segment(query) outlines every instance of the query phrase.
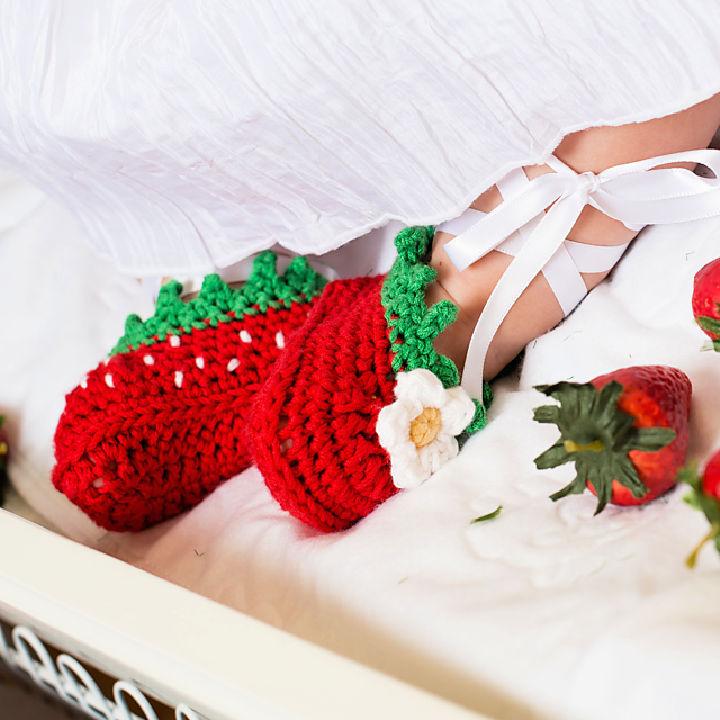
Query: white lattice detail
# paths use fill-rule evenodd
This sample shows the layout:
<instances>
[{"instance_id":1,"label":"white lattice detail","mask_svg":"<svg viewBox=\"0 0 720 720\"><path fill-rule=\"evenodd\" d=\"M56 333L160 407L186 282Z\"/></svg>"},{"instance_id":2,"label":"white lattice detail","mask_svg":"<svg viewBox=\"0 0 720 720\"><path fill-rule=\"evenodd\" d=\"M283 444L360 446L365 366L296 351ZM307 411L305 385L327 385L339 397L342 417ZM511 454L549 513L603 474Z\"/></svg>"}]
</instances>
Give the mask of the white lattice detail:
<instances>
[{"instance_id":1,"label":"white lattice detail","mask_svg":"<svg viewBox=\"0 0 720 720\"><path fill-rule=\"evenodd\" d=\"M97 720L157 720L157 715L143 692L131 682L124 680L116 681L113 688L113 698L108 700L90 674L77 659L67 654L61 654L54 660L43 643L32 630L23 626L17 626L12 629L10 642L6 638L4 631L0 626L0 657L10 666L24 671L34 683L58 696L64 701L84 711L88 716ZM202 720L200 716L184 704L179 704L175 710L175 720ZM130 698L144 714L139 716L127 706Z\"/></svg>"}]
</instances>

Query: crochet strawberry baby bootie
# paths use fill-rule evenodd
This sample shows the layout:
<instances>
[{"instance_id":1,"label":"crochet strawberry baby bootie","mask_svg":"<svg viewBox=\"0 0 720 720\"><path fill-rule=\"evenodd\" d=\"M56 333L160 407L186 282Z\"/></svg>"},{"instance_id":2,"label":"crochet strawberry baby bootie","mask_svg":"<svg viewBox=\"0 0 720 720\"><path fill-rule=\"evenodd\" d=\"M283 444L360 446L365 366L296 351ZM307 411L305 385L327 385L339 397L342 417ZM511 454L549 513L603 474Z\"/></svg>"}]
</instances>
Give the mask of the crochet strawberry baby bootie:
<instances>
[{"instance_id":1,"label":"crochet strawberry baby bootie","mask_svg":"<svg viewBox=\"0 0 720 720\"><path fill-rule=\"evenodd\" d=\"M272 494L284 510L320 531L347 529L400 489L419 485L459 450L458 440L484 427L491 391L486 384L484 406L459 387L459 371L452 361L434 351L433 340L456 318L457 308L447 300L426 308L425 289L437 273L423 261L431 246L432 228L418 227L404 229L396 238L398 256L388 276L331 281L277 363L253 404L251 434L254 460Z\"/></svg>"},{"instance_id":2,"label":"crochet strawberry baby bootie","mask_svg":"<svg viewBox=\"0 0 720 720\"><path fill-rule=\"evenodd\" d=\"M278 276L276 255L267 251L256 258L250 278L240 288L232 289L216 275L207 275L197 298L184 302L181 297L182 284L173 280L161 289L154 315L143 322L136 314L127 319L125 332L108 359L88 374L87 379L66 397L66 406L55 433L56 464L52 483L101 527L115 531L140 530L191 508L223 481L250 466L247 438L248 411L251 401L294 332L302 325L326 282L301 257L294 259L283 276Z\"/></svg>"}]
</instances>

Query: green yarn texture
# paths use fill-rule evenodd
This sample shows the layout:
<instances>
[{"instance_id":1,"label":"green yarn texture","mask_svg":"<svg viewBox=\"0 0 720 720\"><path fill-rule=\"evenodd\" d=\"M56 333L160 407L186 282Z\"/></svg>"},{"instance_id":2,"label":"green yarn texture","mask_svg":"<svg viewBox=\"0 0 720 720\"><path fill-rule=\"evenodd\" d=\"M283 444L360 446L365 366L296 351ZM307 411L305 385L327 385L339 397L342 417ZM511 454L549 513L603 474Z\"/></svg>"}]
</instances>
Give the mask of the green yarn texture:
<instances>
[{"instance_id":1,"label":"green yarn texture","mask_svg":"<svg viewBox=\"0 0 720 720\"><path fill-rule=\"evenodd\" d=\"M174 279L162 287L156 302L155 314L144 321L136 314L127 317L124 334L109 354L113 355L130 351L142 345L150 345L175 334L189 333L193 328L202 328L230 321L243 315L254 315L265 312L270 308L290 307L294 303L308 302L320 294L327 281L311 268L306 259L300 256L294 258L282 277L277 273L277 256L269 250L259 254L254 261L251 275L240 288L232 288L216 274L209 274L205 278L198 296L188 301L181 299L182 284Z\"/></svg>"},{"instance_id":2,"label":"green yarn texture","mask_svg":"<svg viewBox=\"0 0 720 720\"><path fill-rule=\"evenodd\" d=\"M434 373L447 389L460 383L460 374L454 362L434 349L433 343L436 337L455 321L459 309L449 300L442 300L428 308L425 301L425 289L436 277L436 271L425 262L431 247L434 230L432 226L416 226L403 229L395 238L398 255L382 286L381 299L389 329L389 338L394 357L392 365L395 372L424 368ZM487 423L487 410L492 401L492 391L489 384L485 382L482 401L475 399L476 413L465 433L472 434L484 428Z\"/></svg>"}]
</instances>

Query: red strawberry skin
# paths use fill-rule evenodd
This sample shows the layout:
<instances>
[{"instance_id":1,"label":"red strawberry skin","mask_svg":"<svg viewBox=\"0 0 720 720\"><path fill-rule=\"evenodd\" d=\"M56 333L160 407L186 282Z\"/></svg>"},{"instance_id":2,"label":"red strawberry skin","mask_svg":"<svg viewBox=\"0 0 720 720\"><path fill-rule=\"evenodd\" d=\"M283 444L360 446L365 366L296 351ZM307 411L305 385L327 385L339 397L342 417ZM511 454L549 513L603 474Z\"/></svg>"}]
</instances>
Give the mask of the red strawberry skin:
<instances>
[{"instance_id":1,"label":"red strawberry skin","mask_svg":"<svg viewBox=\"0 0 720 720\"><path fill-rule=\"evenodd\" d=\"M705 467L702 478L702 491L704 495L720 501L720 452L716 452L709 461Z\"/></svg>"},{"instance_id":2,"label":"red strawberry skin","mask_svg":"<svg viewBox=\"0 0 720 720\"><path fill-rule=\"evenodd\" d=\"M696 319L709 318L720 321L720 257L705 265L695 276L692 303L693 314ZM714 341L720 340L720 335L707 327L703 327L703 331Z\"/></svg>"},{"instance_id":3,"label":"red strawberry skin","mask_svg":"<svg viewBox=\"0 0 720 720\"><path fill-rule=\"evenodd\" d=\"M221 482L248 467L251 461L247 443L247 430L249 405L282 350L277 333L287 338L303 324L312 303L277 309L202 328L116 355L89 373L84 387L79 385L66 398L66 406L55 433L56 464L52 477L54 485L101 527L115 531L137 531L185 511L195 505Z\"/></svg>"},{"instance_id":4,"label":"red strawberry skin","mask_svg":"<svg viewBox=\"0 0 720 720\"><path fill-rule=\"evenodd\" d=\"M631 450L628 454L642 481L648 488L648 493L640 498L634 497L629 489L617 481L613 481L611 502L618 505L640 505L655 499L676 485L678 472L684 464L688 445L688 425L692 388L689 378L678 369L666 366L641 366L621 369L595 378L591 382L598 390L614 380L622 384L623 392L618 401L618 407L634 418L636 427L668 427L675 431L676 437L670 444L660 450L650 452ZM594 488L588 483L588 488L595 494Z\"/></svg>"}]
</instances>

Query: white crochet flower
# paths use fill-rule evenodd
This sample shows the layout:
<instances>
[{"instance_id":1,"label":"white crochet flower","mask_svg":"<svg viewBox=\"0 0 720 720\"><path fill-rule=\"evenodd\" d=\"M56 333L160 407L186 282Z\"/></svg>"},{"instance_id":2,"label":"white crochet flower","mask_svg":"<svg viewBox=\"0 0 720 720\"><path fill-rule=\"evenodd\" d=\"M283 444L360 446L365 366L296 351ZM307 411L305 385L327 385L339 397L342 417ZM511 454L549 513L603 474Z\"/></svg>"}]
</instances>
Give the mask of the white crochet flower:
<instances>
[{"instance_id":1,"label":"white crochet flower","mask_svg":"<svg viewBox=\"0 0 720 720\"><path fill-rule=\"evenodd\" d=\"M391 464L391 475L396 488L416 487L425 481L447 461L457 455L459 450L456 438L470 423L475 413L475 405L462 387L444 388L441 381L426 368L397 373L395 391L396 401L382 408L378 416L376 428L380 444L389 453Z\"/></svg>"}]
</instances>

